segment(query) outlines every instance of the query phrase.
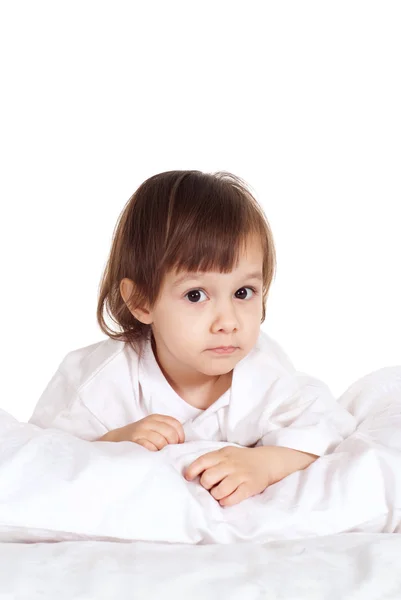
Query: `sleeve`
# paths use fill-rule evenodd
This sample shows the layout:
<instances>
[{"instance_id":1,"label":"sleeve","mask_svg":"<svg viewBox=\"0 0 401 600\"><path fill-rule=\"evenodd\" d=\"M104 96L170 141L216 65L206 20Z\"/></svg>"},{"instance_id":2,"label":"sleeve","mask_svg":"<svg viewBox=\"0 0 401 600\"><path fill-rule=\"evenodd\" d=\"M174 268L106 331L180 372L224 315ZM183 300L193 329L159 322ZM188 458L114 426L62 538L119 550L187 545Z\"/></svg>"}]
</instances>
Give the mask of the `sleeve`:
<instances>
[{"instance_id":1,"label":"sleeve","mask_svg":"<svg viewBox=\"0 0 401 600\"><path fill-rule=\"evenodd\" d=\"M108 430L104 424L100 422L98 418L93 415L83 402L78 392L75 388L69 381L67 376L59 367L42 394L28 422L43 428L53 428L62 430L84 440L93 441L105 434Z\"/></svg>"},{"instance_id":2,"label":"sleeve","mask_svg":"<svg viewBox=\"0 0 401 600\"><path fill-rule=\"evenodd\" d=\"M321 456L332 452L343 440L356 430L356 420L348 411L337 402L327 385L319 380L302 373L296 373L291 379L281 383L274 402L269 402L262 416L260 427L261 436L256 445L271 446L269 445L281 446Z\"/></svg>"}]
</instances>

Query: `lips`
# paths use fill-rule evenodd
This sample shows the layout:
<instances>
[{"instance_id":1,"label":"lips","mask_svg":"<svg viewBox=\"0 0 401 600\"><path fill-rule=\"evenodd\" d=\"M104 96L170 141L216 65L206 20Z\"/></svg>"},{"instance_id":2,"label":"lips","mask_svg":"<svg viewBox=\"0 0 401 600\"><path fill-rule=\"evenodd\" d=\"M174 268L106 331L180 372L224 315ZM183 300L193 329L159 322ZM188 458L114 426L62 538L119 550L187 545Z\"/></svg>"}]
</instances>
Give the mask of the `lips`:
<instances>
[{"instance_id":1,"label":"lips","mask_svg":"<svg viewBox=\"0 0 401 600\"><path fill-rule=\"evenodd\" d=\"M221 346L219 347L211 348L211 350L232 350L236 348L237 347L231 346Z\"/></svg>"},{"instance_id":2,"label":"lips","mask_svg":"<svg viewBox=\"0 0 401 600\"><path fill-rule=\"evenodd\" d=\"M237 349L237 347L236 347L230 346L232 347L227 347L213 348L208 350L209 352L213 352L214 355L230 355L234 354Z\"/></svg>"}]
</instances>

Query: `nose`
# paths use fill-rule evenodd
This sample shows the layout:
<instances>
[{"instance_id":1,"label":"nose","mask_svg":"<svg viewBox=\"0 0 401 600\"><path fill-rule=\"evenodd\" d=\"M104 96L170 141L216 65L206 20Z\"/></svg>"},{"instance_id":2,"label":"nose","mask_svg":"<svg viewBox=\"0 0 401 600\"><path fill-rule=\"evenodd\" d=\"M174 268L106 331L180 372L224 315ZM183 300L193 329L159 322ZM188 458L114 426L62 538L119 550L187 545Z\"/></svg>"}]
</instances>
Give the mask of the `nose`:
<instances>
[{"instance_id":1,"label":"nose","mask_svg":"<svg viewBox=\"0 0 401 600\"><path fill-rule=\"evenodd\" d=\"M222 301L217 303L214 315L213 323L215 328L219 329L232 330L238 328L238 320L236 307L234 306L234 302L230 301Z\"/></svg>"}]
</instances>

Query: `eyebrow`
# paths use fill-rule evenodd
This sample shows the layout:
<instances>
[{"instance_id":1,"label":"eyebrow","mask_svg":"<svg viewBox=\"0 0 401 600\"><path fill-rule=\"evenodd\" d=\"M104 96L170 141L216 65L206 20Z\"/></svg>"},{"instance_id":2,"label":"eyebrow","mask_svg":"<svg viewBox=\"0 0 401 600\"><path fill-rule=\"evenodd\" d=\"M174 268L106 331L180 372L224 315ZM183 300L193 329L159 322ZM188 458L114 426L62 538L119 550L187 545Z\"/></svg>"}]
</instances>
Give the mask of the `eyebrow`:
<instances>
[{"instance_id":1,"label":"eyebrow","mask_svg":"<svg viewBox=\"0 0 401 600\"><path fill-rule=\"evenodd\" d=\"M198 275L195 273L183 275L177 279L175 281L172 286L174 288L190 280L197 280L201 279L204 275ZM261 281L263 280L263 276L262 272L258 271L254 272L248 274L243 277L244 280L256 279Z\"/></svg>"}]
</instances>

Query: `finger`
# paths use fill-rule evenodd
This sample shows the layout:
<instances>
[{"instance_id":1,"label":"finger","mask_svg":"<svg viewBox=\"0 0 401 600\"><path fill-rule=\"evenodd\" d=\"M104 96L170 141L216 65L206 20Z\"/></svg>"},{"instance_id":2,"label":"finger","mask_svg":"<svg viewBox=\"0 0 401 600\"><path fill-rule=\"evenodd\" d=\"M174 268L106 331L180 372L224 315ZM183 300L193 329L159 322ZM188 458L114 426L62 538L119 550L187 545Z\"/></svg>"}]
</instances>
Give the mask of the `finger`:
<instances>
[{"instance_id":1,"label":"finger","mask_svg":"<svg viewBox=\"0 0 401 600\"><path fill-rule=\"evenodd\" d=\"M151 430L156 431L165 437L169 444L178 444L180 440L179 439L179 435L176 429L169 424L165 422L157 420L152 420L154 421L146 426Z\"/></svg>"},{"instance_id":2,"label":"finger","mask_svg":"<svg viewBox=\"0 0 401 600\"><path fill-rule=\"evenodd\" d=\"M149 429L146 433L146 439L156 446L158 450L160 450L165 447L169 443L167 439L161 434L157 431Z\"/></svg>"},{"instance_id":3,"label":"finger","mask_svg":"<svg viewBox=\"0 0 401 600\"><path fill-rule=\"evenodd\" d=\"M211 495L217 500L224 498L235 492L239 485L238 478L237 480L233 475L227 476L217 485L210 490Z\"/></svg>"},{"instance_id":4,"label":"finger","mask_svg":"<svg viewBox=\"0 0 401 600\"><path fill-rule=\"evenodd\" d=\"M241 483L238 487L233 493L226 497L221 499L219 502L221 506L232 506L239 503L252 495L249 491L245 483Z\"/></svg>"},{"instance_id":5,"label":"finger","mask_svg":"<svg viewBox=\"0 0 401 600\"><path fill-rule=\"evenodd\" d=\"M184 443L185 439L185 436L184 429L181 423L176 419L168 415L161 415L155 414L157 415L151 415L157 418L154 420L156 420L163 423L164 422L168 424L172 427L174 428L178 435L178 442L176 443Z\"/></svg>"},{"instance_id":6,"label":"finger","mask_svg":"<svg viewBox=\"0 0 401 600\"><path fill-rule=\"evenodd\" d=\"M190 480L194 478L206 469L213 467L221 462L221 454L218 454L218 451L213 451L204 454L196 459L185 471L184 475L187 480Z\"/></svg>"},{"instance_id":7,"label":"finger","mask_svg":"<svg viewBox=\"0 0 401 600\"><path fill-rule=\"evenodd\" d=\"M151 442L143 438L140 438L133 443L136 443L142 446L151 451L158 451L158 448Z\"/></svg>"},{"instance_id":8,"label":"finger","mask_svg":"<svg viewBox=\"0 0 401 600\"><path fill-rule=\"evenodd\" d=\"M213 467L206 469L203 473L200 478L200 483L205 489L209 490L213 487L221 483L230 473L227 464L221 463Z\"/></svg>"}]
</instances>

